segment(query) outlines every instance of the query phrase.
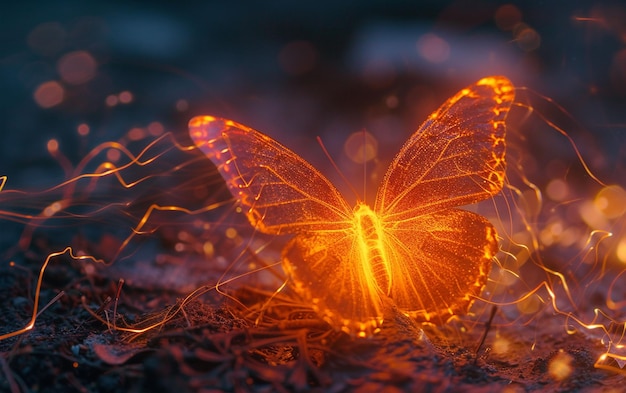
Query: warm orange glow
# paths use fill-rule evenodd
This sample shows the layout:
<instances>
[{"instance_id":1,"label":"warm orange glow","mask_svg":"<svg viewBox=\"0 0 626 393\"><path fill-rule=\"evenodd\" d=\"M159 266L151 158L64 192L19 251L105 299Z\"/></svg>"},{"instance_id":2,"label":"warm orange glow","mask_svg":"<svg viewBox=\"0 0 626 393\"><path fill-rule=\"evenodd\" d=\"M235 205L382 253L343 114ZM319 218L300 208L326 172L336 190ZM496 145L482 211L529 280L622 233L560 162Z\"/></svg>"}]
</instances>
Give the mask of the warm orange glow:
<instances>
[{"instance_id":1,"label":"warm orange glow","mask_svg":"<svg viewBox=\"0 0 626 393\"><path fill-rule=\"evenodd\" d=\"M55 139L50 139L47 144L47 148L49 153L53 155L57 152L59 148L59 144L57 140Z\"/></svg>"},{"instance_id":2,"label":"warm orange glow","mask_svg":"<svg viewBox=\"0 0 626 393\"><path fill-rule=\"evenodd\" d=\"M624 236L618 243L616 250L616 255L619 261L626 264L626 236Z\"/></svg>"},{"instance_id":3,"label":"warm orange glow","mask_svg":"<svg viewBox=\"0 0 626 393\"><path fill-rule=\"evenodd\" d=\"M603 214L605 218L611 219L618 218L626 213L626 191L621 187L617 185L612 185L604 188L598 192L594 201L594 205L597 210Z\"/></svg>"},{"instance_id":4,"label":"warm orange glow","mask_svg":"<svg viewBox=\"0 0 626 393\"><path fill-rule=\"evenodd\" d=\"M558 381L562 381L568 378L572 374L573 370L572 364L573 360L572 356L566 353L562 349L549 361L548 371L549 375L554 379Z\"/></svg>"},{"instance_id":5,"label":"warm orange glow","mask_svg":"<svg viewBox=\"0 0 626 393\"><path fill-rule=\"evenodd\" d=\"M501 336L497 336L495 340L492 345L493 350L495 354L500 355L507 355L510 350L511 345L509 340Z\"/></svg>"},{"instance_id":6,"label":"warm orange glow","mask_svg":"<svg viewBox=\"0 0 626 393\"><path fill-rule=\"evenodd\" d=\"M65 91L63 87L58 82L54 81L45 82L38 86L34 93L34 97L35 101L40 107L45 108L49 108L53 107L62 103L64 99Z\"/></svg>"},{"instance_id":7,"label":"warm orange glow","mask_svg":"<svg viewBox=\"0 0 626 393\"><path fill-rule=\"evenodd\" d=\"M208 259L213 258L213 257L215 253L215 248L212 242L206 242L204 243L203 244L203 250L204 254Z\"/></svg>"},{"instance_id":8,"label":"warm orange glow","mask_svg":"<svg viewBox=\"0 0 626 393\"><path fill-rule=\"evenodd\" d=\"M360 201L352 210L333 185L313 167L297 155L267 136L233 121L207 116L193 118L189 123L191 139L217 166L232 194L239 202L253 227L263 233L295 235L283 250L283 267L296 291L311 302L312 307L330 324L347 333L362 337L375 333L393 307L418 320L442 323L454 315L466 312L473 299L480 294L486 282L498 244L494 228L486 219L474 213L454 208L492 197L503 188L505 162L504 121L514 98L514 87L505 77L488 77L461 91L443 104L409 139L392 162L380 188L373 208Z\"/></svg>"},{"instance_id":9,"label":"warm orange glow","mask_svg":"<svg viewBox=\"0 0 626 393\"><path fill-rule=\"evenodd\" d=\"M225 232L226 237L230 239L234 239L236 238L238 234L236 229L231 227L232 228L227 228Z\"/></svg>"},{"instance_id":10,"label":"warm orange glow","mask_svg":"<svg viewBox=\"0 0 626 393\"><path fill-rule=\"evenodd\" d=\"M554 179L547 185L546 189L546 193L549 198L554 201L563 201L568 195L569 190L566 182L561 179Z\"/></svg>"},{"instance_id":11,"label":"warm orange glow","mask_svg":"<svg viewBox=\"0 0 626 393\"><path fill-rule=\"evenodd\" d=\"M66 54L60 58L57 64L57 69L63 81L69 84L76 85L82 84L89 81L95 77L97 70L97 64L94 58L87 51L74 51Z\"/></svg>"}]
</instances>

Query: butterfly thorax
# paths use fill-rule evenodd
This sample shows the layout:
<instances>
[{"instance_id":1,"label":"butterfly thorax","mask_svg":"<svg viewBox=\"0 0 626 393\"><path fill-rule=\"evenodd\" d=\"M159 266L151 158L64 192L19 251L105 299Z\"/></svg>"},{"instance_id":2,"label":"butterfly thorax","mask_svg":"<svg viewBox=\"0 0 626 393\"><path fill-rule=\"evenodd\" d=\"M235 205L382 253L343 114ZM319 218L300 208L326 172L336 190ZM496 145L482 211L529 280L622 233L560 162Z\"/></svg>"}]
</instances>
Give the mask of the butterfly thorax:
<instances>
[{"instance_id":1,"label":"butterfly thorax","mask_svg":"<svg viewBox=\"0 0 626 393\"><path fill-rule=\"evenodd\" d=\"M386 250L385 243L386 237L380 216L365 203L359 202L354 209L354 220L355 246L359 253L364 275L367 281L367 285L373 293L381 291L389 296L391 289L391 264L385 251Z\"/></svg>"}]
</instances>

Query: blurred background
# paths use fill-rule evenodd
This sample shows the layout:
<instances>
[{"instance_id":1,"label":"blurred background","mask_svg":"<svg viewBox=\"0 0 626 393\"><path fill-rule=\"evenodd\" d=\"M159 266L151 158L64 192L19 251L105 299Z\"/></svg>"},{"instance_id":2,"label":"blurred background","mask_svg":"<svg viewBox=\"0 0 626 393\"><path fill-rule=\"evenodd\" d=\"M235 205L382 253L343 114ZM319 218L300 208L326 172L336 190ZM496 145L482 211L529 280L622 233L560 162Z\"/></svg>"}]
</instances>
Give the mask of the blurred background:
<instances>
[{"instance_id":1,"label":"blurred background","mask_svg":"<svg viewBox=\"0 0 626 393\"><path fill-rule=\"evenodd\" d=\"M298 2L277 0L228 2L204 1L181 2L91 1L21 2L3 6L0 18L0 175L10 176L6 188L34 189L57 184L63 177L62 169L47 151L56 147L74 164L101 141L132 140L132 129L136 138L172 131L182 143L188 144L186 123L193 115L210 114L231 118L275 137L317 165L328 165L328 160L313 143L318 134L341 166L344 142L350 134L365 129L378 139L378 155L390 158L427 115L457 90L490 73L507 75L516 86L526 86L554 100L575 118L589 134L583 139L602 153L596 168L611 181L617 181L623 171L626 152L626 7L620 1L516 2L480 1L332 1Z\"/></svg>"},{"instance_id":2,"label":"blurred background","mask_svg":"<svg viewBox=\"0 0 626 393\"><path fill-rule=\"evenodd\" d=\"M594 317L597 306L609 311L615 341L605 340L600 330L586 333L614 350L614 343L623 344L626 289L626 269L626 6L623 1L555 1L551 2L360 0L302 2L281 0L224 2L210 1L67 1L15 2L0 9L0 175L8 178L0 199L0 249L6 250L29 239L34 227L44 233L40 255L27 254L36 270L51 249L52 227L66 237L55 242L110 261L153 203L201 209L214 193L229 198L209 161L192 150L174 157L158 154L175 143L166 138L146 156L157 157L154 167L136 165L128 171L155 182L125 190L110 175L96 193L78 180L50 193L27 195L6 190L42 190L108 162L125 162L118 147L91 158L88 168L75 168L99 144L118 141L136 155L154 139L171 133L180 145L191 146L186 124L193 116L206 114L229 118L270 135L303 156L345 191L345 187L314 138L318 135L347 178L360 190L364 172L381 175L390 159L429 113L459 90L487 75L505 74L519 89L519 127L510 127L510 179L522 183L526 175L534 184L486 202L504 215L487 215L496 224L507 228L507 213L522 216L501 244L508 254L492 272L492 282L502 287L485 290L485 297L498 302L511 294L516 299L546 281L559 299L567 299L549 271L566 272L570 284L577 284L571 304L559 305L565 311L577 308L586 323ZM124 276L129 287L143 278L148 288L161 278L185 277L171 286L188 291L207 281L198 272L206 271L206 260L232 249L243 241L213 228L223 217L210 211L204 216L175 217L153 214L153 226L144 228L147 239L164 222L158 245L149 244L141 251L128 246L131 263L113 265L124 271L107 273L115 280ZM534 296L506 309L506 324L523 314L533 319L541 303ZM570 136L594 174L606 184L621 184L621 188L604 187L587 175L573 147L552 123ZM164 273L163 248L179 266L198 269L191 274ZM354 153L363 139L371 141L373 159L365 168ZM239 217L239 232L252 231L245 218ZM596 244L612 231L601 253L596 253ZM77 230L70 231L60 224L66 217ZM506 269L521 271L520 278L506 276ZM220 273L230 262L215 260ZM2 263L20 259L11 251ZM44 225L45 219L60 212L53 223ZM178 256L192 253L199 263ZM520 319L523 332L535 333ZM135 268L141 259L153 264Z\"/></svg>"}]
</instances>

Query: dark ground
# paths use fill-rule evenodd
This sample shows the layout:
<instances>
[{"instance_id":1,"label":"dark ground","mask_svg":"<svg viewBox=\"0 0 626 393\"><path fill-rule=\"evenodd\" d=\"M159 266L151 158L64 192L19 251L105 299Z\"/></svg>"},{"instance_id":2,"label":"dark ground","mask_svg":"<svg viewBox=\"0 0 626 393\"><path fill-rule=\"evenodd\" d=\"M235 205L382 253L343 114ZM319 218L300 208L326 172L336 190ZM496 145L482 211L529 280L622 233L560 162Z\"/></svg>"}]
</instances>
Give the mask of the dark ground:
<instances>
[{"instance_id":1,"label":"dark ground","mask_svg":"<svg viewBox=\"0 0 626 393\"><path fill-rule=\"evenodd\" d=\"M528 134L520 154L525 169L544 193L552 176L562 176L573 191L568 202L547 204L532 219L530 232L540 236L559 217L584 240L592 229L611 227L614 236L597 247L544 245L532 258L568 277L576 307L569 307L559 283L536 265L519 267L524 280L502 295L489 286L487 298L501 304L483 345L476 351L492 308L483 302L475 313L443 327L422 329L399 316L371 340L356 340L334 332L287 292L269 300L283 273L245 276L226 285L230 299L214 290L180 304L190 291L216 281L229 266L225 280L275 260L279 244L252 236L245 222L233 217L230 205L198 212L209 201L224 201L228 196L207 160L192 151L181 151L166 137L145 152L156 161L119 171L127 181L144 180L126 189L111 175L93 185L88 178L52 190L47 189L82 173L98 173L98 165L113 158L104 152L90 158L82 169L77 164L99 144L117 140L137 155L156 135L130 140L132 127L147 129L156 121L183 146L189 145L185 123L194 115L215 113L272 134L329 175L333 171L324 155L309 145L318 134L350 178L359 178L363 168L341 159L342 141L352 132L365 129L379 138L379 156L390 158L430 111L459 89L485 75L505 74L518 86L526 86L554 100L575 118L567 129L595 173L608 184L624 184L626 72L626 8L618 2L574 2L533 5L517 4L523 25L507 29L500 2L315 2L308 6L282 1L214 5L204 1L176 7L166 2L67 2L9 4L0 13L0 174L9 177L0 195L0 336L25 327L34 308L36 278L48 254L71 245L76 252L116 262L109 266L62 256L50 263L44 276L39 309L62 293L38 318L33 331L0 341L0 391L15 392L282 390L367 391L393 390L504 392L545 391L620 392L625 382L622 364L612 358L602 363L608 370L595 367L598 357L620 342L620 328L626 320L626 287L615 251L626 229L624 214L598 223L574 214L601 188L573 168L577 160L566 140L547 130ZM519 300L542 282L550 282L557 295L557 308L589 319L595 306L609 314L597 320L612 333L605 338L599 329L590 330L554 311L543 289L529 300ZM95 74L85 81L62 79L61 59L76 51L87 51L96 62ZM38 106L32 96L42 83L57 80L64 89L64 101L50 108ZM141 234L123 244L150 205L157 204L189 208L195 213L156 212ZM105 323L137 327L163 322L168 314L173 318L141 336L108 328ZM448 57L426 50L433 34L449 44ZM67 201L65 208L48 221L38 217L52 201ZM133 102L109 106L106 97L132 91ZM52 156L45 147L51 138L58 140L62 155ZM522 311L538 297L542 306L532 313ZM77 132L80 123L90 126L86 137ZM255 251L271 242L260 258ZM228 236L228 227L237 228L237 236ZM116 309L119 279L124 279ZM512 298L520 305L501 305ZM549 121L559 116L548 110Z\"/></svg>"}]
</instances>

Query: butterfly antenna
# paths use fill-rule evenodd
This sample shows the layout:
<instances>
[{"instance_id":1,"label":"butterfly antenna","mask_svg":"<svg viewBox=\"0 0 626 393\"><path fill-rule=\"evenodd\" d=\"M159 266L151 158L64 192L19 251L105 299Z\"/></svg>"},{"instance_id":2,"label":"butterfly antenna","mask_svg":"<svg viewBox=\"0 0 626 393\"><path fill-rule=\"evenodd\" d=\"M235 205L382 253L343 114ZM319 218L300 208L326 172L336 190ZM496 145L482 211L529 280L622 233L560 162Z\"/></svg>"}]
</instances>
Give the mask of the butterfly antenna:
<instances>
[{"instance_id":1,"label":"butterfly antenna","mask_svg":"<svg viewBox=\"0 0 626 393\"><path fill-rule=\"evenodd\" d=\"M350 182L339 168L336 163L331 156L325 146L321 138L322 137L317 136L317 140L324 153L332 165L335 170L339 175L344 182L350 189L352 193L356 196L357 200L360 200L359 194Z\"/></svg>"},{"instance_id":2,"label":"butterfly antenna","mask_svg":"<svg viewBox=\"0 0 626 393\"><path fill-rule=\"evenodd\" d=\"M368 202L365 200L367 196L367 151L366 147L367 143L367 136L365 128L362 128L361 132L362 136L362 142L363 146L362 151L363 175L363 189L364 203Z\"/></svg>"}]
</instances>

